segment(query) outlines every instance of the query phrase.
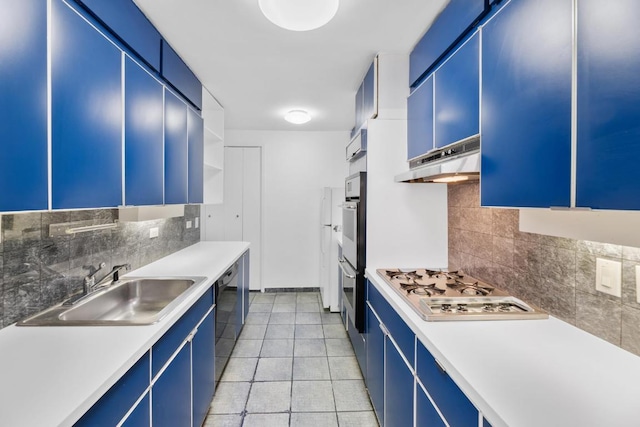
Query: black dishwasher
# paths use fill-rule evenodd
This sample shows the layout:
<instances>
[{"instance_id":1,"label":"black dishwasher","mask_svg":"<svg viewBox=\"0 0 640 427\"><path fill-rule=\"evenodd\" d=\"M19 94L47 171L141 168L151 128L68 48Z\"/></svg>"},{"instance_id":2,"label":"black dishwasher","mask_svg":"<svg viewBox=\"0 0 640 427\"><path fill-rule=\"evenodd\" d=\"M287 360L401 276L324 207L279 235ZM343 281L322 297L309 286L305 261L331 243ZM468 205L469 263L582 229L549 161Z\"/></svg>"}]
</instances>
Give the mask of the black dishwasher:
<instances>
[{"instance_id":1,"label":"black dishwasher","mask_svg":"<svg viewBox=\"0 0 640 427\"><path fill-rule=\"evenodd\" d=\"M216 358L215 362L216 384L217 385L232 352L236 341L236 315L238 308L238 292L237 288L239 264L235 262L215 283L216 318L215 329L215 354Z\"/></svg>"}]
</instances>

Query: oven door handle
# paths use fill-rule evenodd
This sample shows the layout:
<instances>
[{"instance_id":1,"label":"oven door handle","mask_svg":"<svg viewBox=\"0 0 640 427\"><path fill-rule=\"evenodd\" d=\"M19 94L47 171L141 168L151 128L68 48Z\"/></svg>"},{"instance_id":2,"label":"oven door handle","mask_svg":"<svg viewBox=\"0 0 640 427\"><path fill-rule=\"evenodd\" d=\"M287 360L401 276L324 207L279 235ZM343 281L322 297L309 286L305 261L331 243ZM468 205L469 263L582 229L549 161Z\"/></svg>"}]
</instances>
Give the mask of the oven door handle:
<instances>
[{"instance_id":1,"label":"oven door handle","mask_svg":"<svg viewBox=\"0 0 640 427\"><path fill-rule=\"evenodd\" d=\"M340 260L339 262L341 270L346 277L350 279L356 279L356 277L357 273L348 265L347 261Z\"/></svg>"}]
</instances>

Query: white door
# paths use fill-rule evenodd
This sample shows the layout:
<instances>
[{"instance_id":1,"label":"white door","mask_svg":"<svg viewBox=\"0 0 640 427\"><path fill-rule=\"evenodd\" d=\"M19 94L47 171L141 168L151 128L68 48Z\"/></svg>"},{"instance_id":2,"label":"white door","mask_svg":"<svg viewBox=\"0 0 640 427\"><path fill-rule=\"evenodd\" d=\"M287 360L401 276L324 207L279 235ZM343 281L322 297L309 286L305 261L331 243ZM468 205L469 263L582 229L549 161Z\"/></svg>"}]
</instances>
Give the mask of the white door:
<instances>
[{"instance_id":1,"label":"white door","mask_svg":"<svg viewBox=\"0 0 640 427\"><path fill-rule=\"evenodd\" d=\"M262 175L261 160L261 147L225 147L224 212L223 216L224 232L224 241L246 241L251 243L250 266L250 289L261 290L261 180Z\"/></svg>"}]
</instances>

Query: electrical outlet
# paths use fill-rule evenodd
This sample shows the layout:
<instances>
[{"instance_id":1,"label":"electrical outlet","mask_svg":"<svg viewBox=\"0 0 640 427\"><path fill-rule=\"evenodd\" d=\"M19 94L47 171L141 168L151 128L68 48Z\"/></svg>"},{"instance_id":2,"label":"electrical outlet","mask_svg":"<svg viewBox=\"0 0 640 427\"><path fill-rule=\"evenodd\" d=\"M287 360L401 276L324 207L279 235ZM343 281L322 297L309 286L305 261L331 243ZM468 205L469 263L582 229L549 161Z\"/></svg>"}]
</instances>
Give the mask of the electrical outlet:
<instances>
[{"instance_id":1,"label":"electrical outlet","mask_svg":"<svg viewBox=\"0 0 640 427\"><path fill-rule=\"evenodd\" d=\"M596 290L605 293L615 296L621 297L621 262L597 258L596 259Z\"/></svg>"},{"instance_id":2,"label":"electrical outlet","mask_svg":"<svg viewBox=\"0 0 640 427\"><path fill-rule=\"evenodd\" d=\"M186 222L186 229L188 229L192 228L192 222L193 221L189 220L187 221Z\"/></svg>"},{"instance_id":3,"label":"electrical outlet","mask_svg":"<svg viewBox=\"0 0 640 427\"><path fill-rule=\"evenodd\" d=\"M639 304L640 302L640 266L636 266L635 268L636 274L636 299Z\"/></svg>"},{"instance_id":4,"label":"electrical outlet","mask_svg":"<svg viewBox=\"0 0 640 427\"><path fill-rule=\"evenodd\" d=\"M199 217L196 217L195 220L195 227L196 229L199 228Z\"/></svg>"},{"instance_id":5,"label":"electrical outlet","mask_svg":"<svg viewBox=\"0 0 640 427\"><path fill-rule=\"evenodd\" d=\"M152 238L157 238L159 235L159 228L157 227L152 227L154 228L150 228L149 233L149 237Z\"/></svg>"}]
</instances>

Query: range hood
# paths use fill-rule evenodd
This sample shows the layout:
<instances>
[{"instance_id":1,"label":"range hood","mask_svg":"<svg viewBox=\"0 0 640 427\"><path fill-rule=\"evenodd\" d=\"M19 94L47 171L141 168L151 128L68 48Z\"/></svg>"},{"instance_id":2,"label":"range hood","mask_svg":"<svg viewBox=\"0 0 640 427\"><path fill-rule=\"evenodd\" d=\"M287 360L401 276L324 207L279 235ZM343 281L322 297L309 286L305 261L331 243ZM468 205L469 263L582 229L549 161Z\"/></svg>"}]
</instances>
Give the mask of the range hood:
<instances>
[{"instance_id":1,"label":"range hood","mask_svg":"<svg viewBox=\"0 0 640 427\"><path fill-rule=\"evenodd\" d=\"M414 159L409 162L410 170L394 177L396 182L420 183L431 182L455 182L479 179L480 165L480 143L479 136L476 135L469 138L440 149L433 150L421 157Z\"/></svg>"}]
</instances>

